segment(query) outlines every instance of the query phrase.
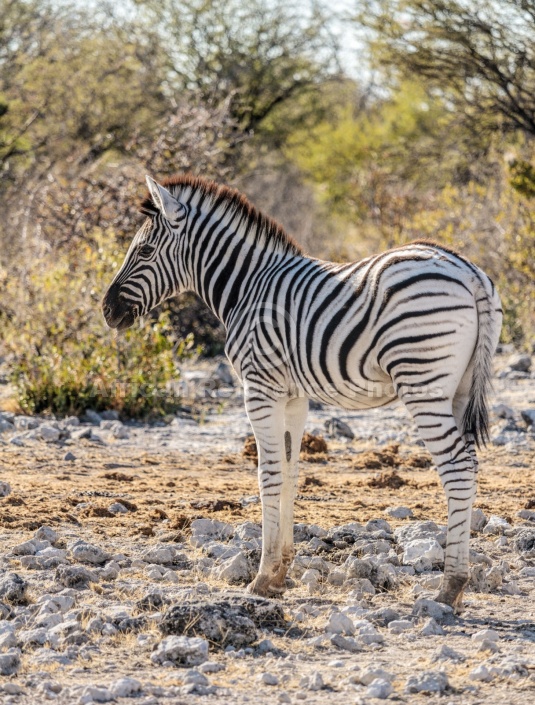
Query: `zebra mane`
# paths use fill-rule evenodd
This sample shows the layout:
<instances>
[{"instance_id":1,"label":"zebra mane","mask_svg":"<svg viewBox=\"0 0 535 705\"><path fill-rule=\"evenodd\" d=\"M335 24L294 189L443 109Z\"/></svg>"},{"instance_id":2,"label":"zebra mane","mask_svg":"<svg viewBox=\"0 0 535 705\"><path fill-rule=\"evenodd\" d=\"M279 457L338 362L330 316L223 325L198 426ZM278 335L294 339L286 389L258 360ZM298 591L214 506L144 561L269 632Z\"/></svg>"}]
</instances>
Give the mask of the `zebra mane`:
<instances>
[{"instance_id":1,"label":"zebra mane","mask_svg":"<svg viewBox=\"0 0 535 705\"><path fill-rule=\"evenodd\" d=\"M188 174L178 174L160 181L161 185L168 189L173 196L179 197L183 190L189 189L193 192L200 192L201 197L210 198L209 207L214 209L223 204L232 209L234 215L238 214L243 217L260 232L265 244L271 244L274 248L290 254L303 254L302 248L284 229L278 222L258 210L242 193L235 189L195 175L187 173ZM141 213L150 217L159 213L148 191L139 206Z\"/></svg>"}]
</instances>

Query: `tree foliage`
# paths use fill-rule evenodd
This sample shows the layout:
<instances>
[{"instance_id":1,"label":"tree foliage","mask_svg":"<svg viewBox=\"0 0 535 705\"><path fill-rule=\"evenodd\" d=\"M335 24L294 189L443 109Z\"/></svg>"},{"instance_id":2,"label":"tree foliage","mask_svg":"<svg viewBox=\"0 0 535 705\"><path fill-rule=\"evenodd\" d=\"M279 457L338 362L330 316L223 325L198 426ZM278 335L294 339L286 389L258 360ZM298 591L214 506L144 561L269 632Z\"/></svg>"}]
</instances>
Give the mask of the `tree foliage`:
<instances>
[{"instance_id":1,"label":"tree foliage","mask_svg":"<svg viewBox=\"0 0 535 705\"><path fill-rule=\"evenodd\" d=\"M245 3L240 0L138 0L137 5L142 15L161 28L169 59L170 85L197 92L208 102L217 104L228 100L231 114L243 131L257 131L278 107L317 87L337 69L334 37L329 33L328 13L317 3L302 4L294 8L281 0L266 3L261 0L251 0Z\"/></svg>"},{"instance_id":2,"label":"tree foliage","mask_svg":"<svg viewBox=\"0 0 535 705\"><path fill-rule=\"evenodd\" d=\"M394 74L420 78L435 92L446 96L454 102L457 111L464 113L474 130L521 130L535 137L535 2L531 0L470 0L372 0L358 16L358 21L372 30L374 58L378 65L391 69Z\"/></svg>"}]
</instances>

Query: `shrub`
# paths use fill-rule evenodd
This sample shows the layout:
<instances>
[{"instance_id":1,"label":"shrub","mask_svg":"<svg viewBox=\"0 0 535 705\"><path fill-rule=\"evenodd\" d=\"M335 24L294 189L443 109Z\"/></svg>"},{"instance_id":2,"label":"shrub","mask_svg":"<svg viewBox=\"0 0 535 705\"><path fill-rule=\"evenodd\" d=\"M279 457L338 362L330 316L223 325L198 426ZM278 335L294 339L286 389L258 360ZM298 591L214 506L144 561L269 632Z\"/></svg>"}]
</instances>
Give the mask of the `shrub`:
<instances>
[{"instance_id":1,"label":"shrub","mask_svg":"<svg viewBox=\"0 0 535 705\"><path fill-rule=\"evenodd\" d=\"M167 313L161 313L137 324L119 337L107 328L100 310L100 300L124 254L117 246L114 235L96 232L90 241L78 244L78 251L62 251L40 248L20 258L26 263L16 274L0 270L0 289L4 290L0 312L1 334L0 339L9 360L20 406L28 413L80 414L85 408L118 410L125 417L141 417L170 412L180 404L172 385L177 379L176 360L188 355L193 339L175 340Z\"/></svg>"}]
</instances>

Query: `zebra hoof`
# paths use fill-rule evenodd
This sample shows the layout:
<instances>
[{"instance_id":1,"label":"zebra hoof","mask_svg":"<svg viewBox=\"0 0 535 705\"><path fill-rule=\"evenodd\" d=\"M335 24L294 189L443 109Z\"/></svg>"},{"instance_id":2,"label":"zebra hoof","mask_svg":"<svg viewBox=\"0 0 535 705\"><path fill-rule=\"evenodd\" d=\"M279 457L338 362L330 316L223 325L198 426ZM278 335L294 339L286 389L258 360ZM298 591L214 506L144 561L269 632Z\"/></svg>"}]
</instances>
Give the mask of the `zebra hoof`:
<instances>
[{"instance_id":1,"label":"zebra hoof","mask_svg":"<svg viewBox=\"0 0 535 705\"><path fill-rule=\"evenodd\" d=\"M274 584L271 580L269 576L262 576L258 575L246 588L248 593L257 595L263 597L279 597L286 591L286 586Z\"/></svg>"},{"instance_id":2,"label":"zebra hoof","mask_svg":"<svg viewBox=\"0 0 535 705\"><path fill-rule=\"evenodd\" d=\"M456 577L450 577L448 578L444 578L444 583L438 594L435 598L436 601L448 605L453 608L454 614L460 614L464 609L462 601L463 597L464 589L468 581L468 578Z\"/></svg>"}]
</instances>

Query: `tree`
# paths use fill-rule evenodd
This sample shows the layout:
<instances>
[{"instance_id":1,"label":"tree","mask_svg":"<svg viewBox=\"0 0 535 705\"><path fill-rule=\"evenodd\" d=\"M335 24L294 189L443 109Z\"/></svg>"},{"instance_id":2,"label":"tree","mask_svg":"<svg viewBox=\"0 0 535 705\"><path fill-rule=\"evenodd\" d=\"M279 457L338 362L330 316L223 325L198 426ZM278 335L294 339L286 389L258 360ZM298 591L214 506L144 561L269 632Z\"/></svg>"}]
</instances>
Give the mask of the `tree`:
<instances>
[{"instance_id":1,"label":"tree","mask_svg":"<svg viewBox=\"0 0 535 705\"><path fill-rule=\"evenodd\" d=\"M438 0L370 0L358 17L359 23L372 30L371 46L375 63L389 69L394 75L415 78L425 81L429 89L452 100L456 110L469 120L474 130L520 130L532 137L535 136L535 0Z\"/></svg>"},{"instance_id":2,"label":"tree","mask_svg":"<svg viewBox=\"0 0 535 705\"><path fill-rule=\"evenodd\" d=\"M2 116L2 131L11 137L0 154L4 177L14 177L18 165L27 170L42 167L45 171L61 160L71 168L81 162L91 162L108 150L126 153L131 135L139 131L152 132L155 124L169 106L169 102L162 92L163 68L160 58L149 43L129 37L128 27L116 25L113 21L104 24L74 8L72 14L66 12L66 7L43 3L39 25L33 15L25 16L21 25L13 22L28 4L20 0L12 0L5 11L4 22L0 24L0 36L5 33L9 49L0 54L0 93L4 94L9 110ZM9 149L8 145L24 138L25 151ZM32 43L26 36L35 29Z\"/></svg>"},{"instance_id":3,"label":"tree","mask_svg":"<svg viewBox=\"0 0 535 705\"><path fill-rule=\"evenodd\" d=\"M170 88L195 90L207 101L214 103L229 101L230 111L243 131L256 131L278 107L313 89L338 71L335 43L328 30L329 24L327 15L315 2L293 9L283 0L277 0L267 3L262 0L251 0L245 4L242 0L136 0L141 19L145 14L152 26L157 26L169 56Z\"/></svg>"}]
</instances>

